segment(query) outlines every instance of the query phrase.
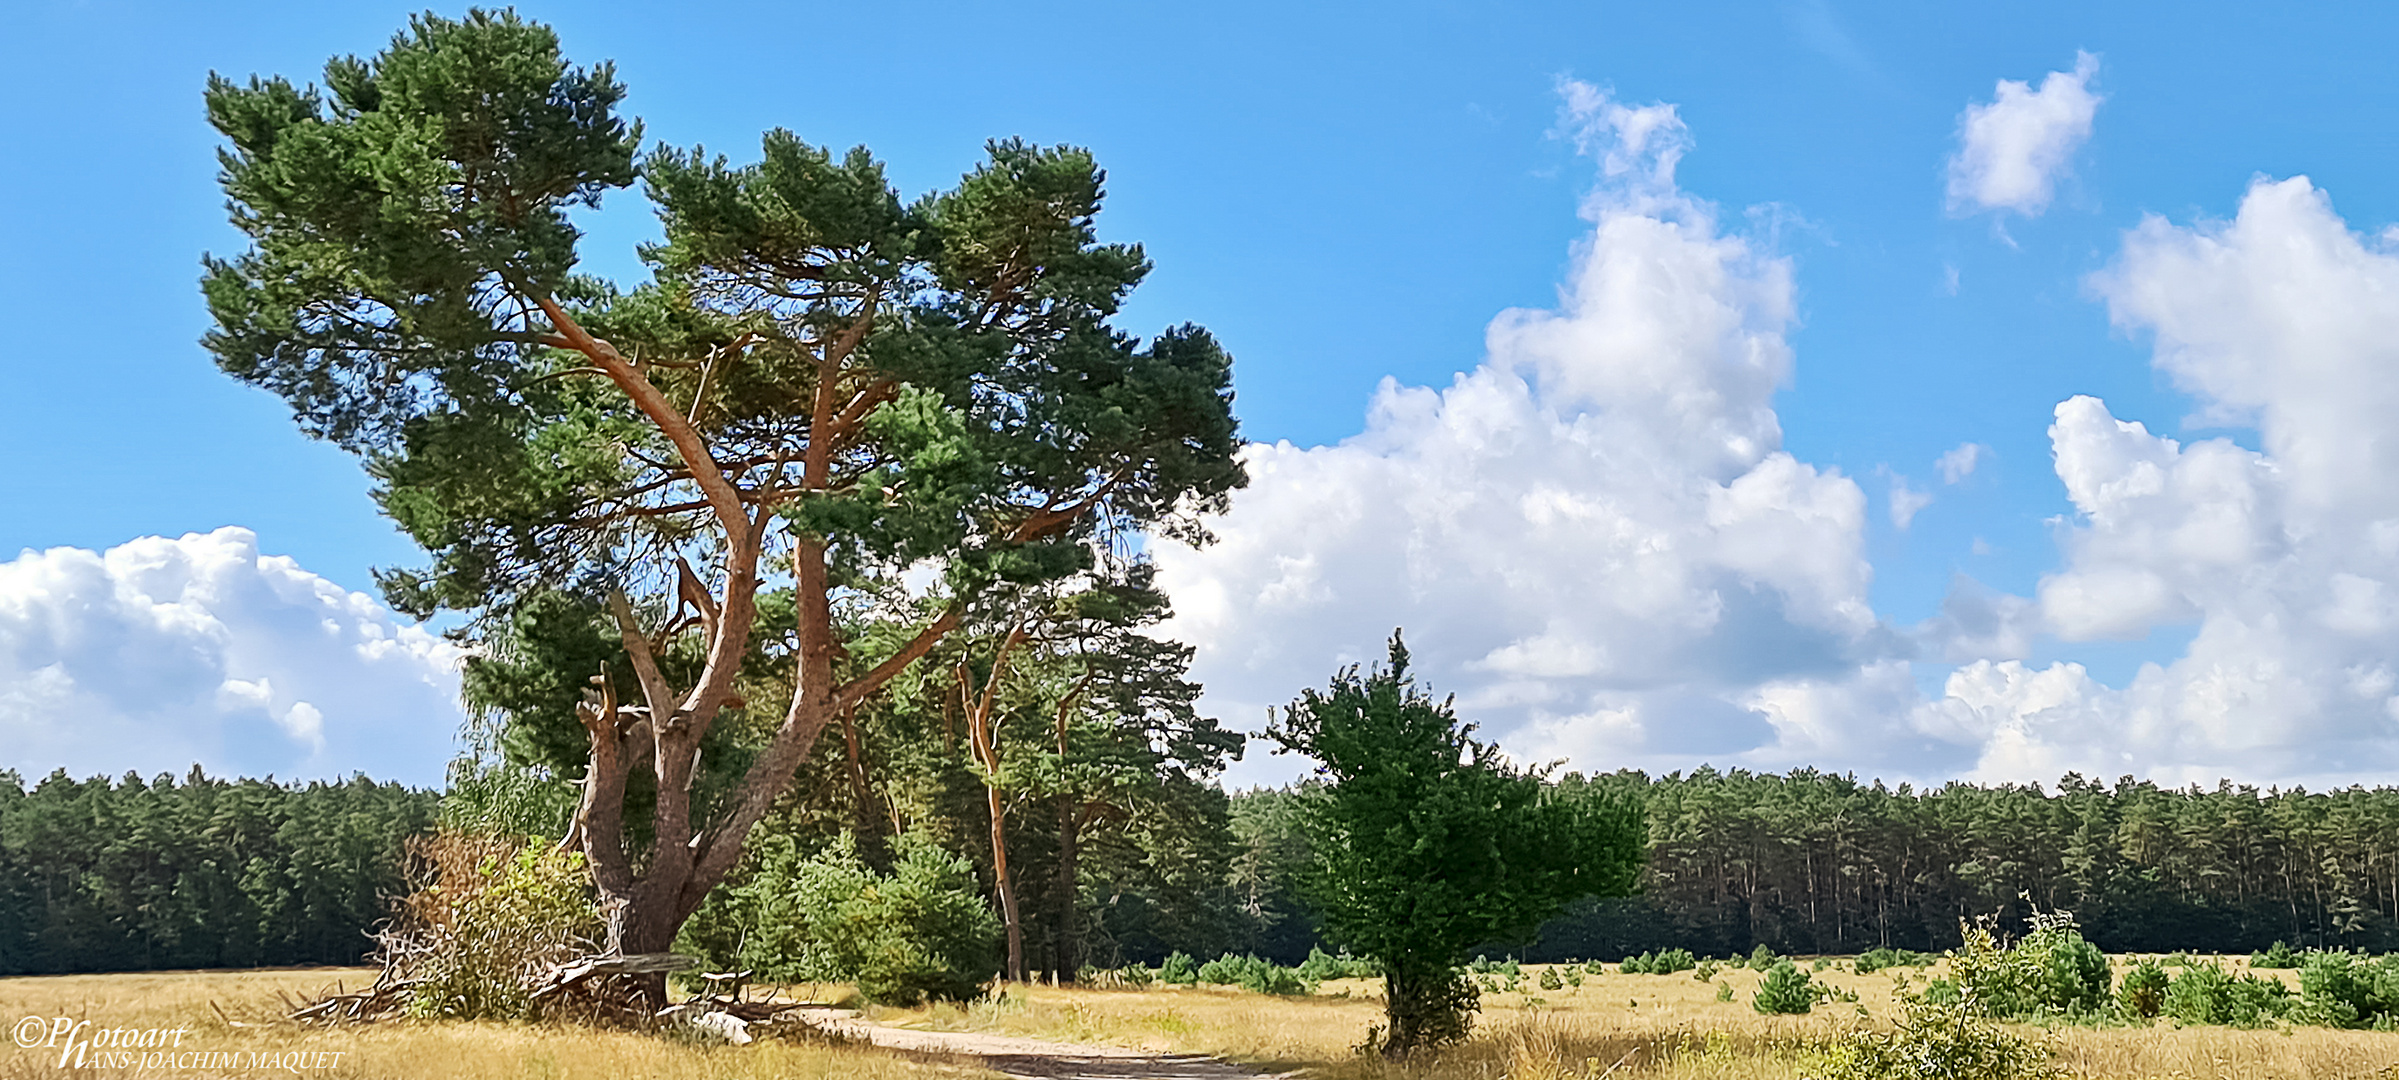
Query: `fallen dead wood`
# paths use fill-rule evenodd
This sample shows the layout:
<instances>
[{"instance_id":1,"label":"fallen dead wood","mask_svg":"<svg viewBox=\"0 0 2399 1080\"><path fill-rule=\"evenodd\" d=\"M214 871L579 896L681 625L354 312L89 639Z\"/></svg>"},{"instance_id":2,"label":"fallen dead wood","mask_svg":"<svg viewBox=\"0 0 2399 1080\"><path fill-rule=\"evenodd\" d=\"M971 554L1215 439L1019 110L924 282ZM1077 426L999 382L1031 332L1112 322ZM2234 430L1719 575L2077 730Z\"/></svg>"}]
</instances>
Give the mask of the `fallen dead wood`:
<instances>
[{"instance_id":1,"label":"fallen dead wood","mask_svg":"<svg viewBox=\"0 0 2399 1080\"><path fill-rule=\"evenodd\" d=\"M671 953L649 953L618 956L587 956L559 966L538 982L530 995L533 1000L540 1001L562 992L594 976L609 975L641 975L671 973L697 967L700 959L688 955Z\"/></svg>"}]
</instances>

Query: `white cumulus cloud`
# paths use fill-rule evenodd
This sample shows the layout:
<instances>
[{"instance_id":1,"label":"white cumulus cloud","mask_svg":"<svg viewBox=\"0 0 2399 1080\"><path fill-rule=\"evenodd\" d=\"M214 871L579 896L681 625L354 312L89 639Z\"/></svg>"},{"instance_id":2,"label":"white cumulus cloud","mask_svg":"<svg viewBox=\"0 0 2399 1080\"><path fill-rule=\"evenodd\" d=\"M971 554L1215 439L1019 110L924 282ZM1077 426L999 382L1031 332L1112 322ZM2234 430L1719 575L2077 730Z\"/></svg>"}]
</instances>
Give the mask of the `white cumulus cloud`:
<instances>
[{"instance_id":1,"label":"white cumulus cloud","mask_svg":"<svg viewBox=\"0 0 2399 1080\"><path fill-rule=\"evenodd\" d=\"M1870 611L1862 543L1867 499L1853 480L1787 454L1771 398L1792 374L1793 283L1789 263L1719 230L1712 209L1674 187L1674 166L1690 139L1671 105L1628 106L1583 83L1563 86L1569 132L1602 166L1602 186L1584 207L1594 229L1579 245L1557 309L1504 312L1488 326L1486 358L1442 388L1381 384L1359 434L1333 446L1252 445L1243 452L1252 477L1204 550L1160 543L1155 554L1179 613L1172 632L1199 647L1196 671L1218 716L1249 723L1346 664L1378 662L1392 628L1404 626L1420 672L1521 756L1682 767L1699 760L1795 760L1848 746L1853 723L1823 695L1909 695L1904 664L1876 666L1895 641Z\"/></svg>"},{"instance_id":2,"label":"white cumulus cloud","mask_svg":"<svg viewBox=\"0 0 2399 1080\"><path fill-rule=\"evenodd\" d=\"M34 776L61 767L76 775L181 772L196 763L222 774L322 777L362 771L379 778L426 784L439 782L462 718L456 692L457 648L394 615L365 595L345 590L282 557L260 555L252 532L226 527L209 534L140 538L101 553L72 547L27 552L0 566L0 766Z\"/></svg>"},{"instance_id":3,"label":"white cumulus cloud","mask_svg":"<svg viewBox=\"0 0 2399 1080\"><path fill-rule=\"evenodd\" d=\"M1974 473L1982 461L1993 453L1989 446L1968 441L1943 454L1936 460L1935 465L1945 484L1954 485L1962 482Z\"/></svg>"},{"instance_id":4,"label":"white cumulus cloud","mask_svg":"<svg viewBox=\"0 0 2399 1080\"><path fill-rule=\"evenodd\" d=\"M2049 72L2036 91L2023 81L1999 79L1992 102L1969 105L1959 122L1959 148L1949 163L1947 192L1951 210L2006 210L2033 217L2043 212L2053 197L2055 181L2065 170L2075 150L2090 136L2095 112L2102 99L2089 88L2099 64L2095 55L2079 51L2073 72Z\"/></svg>"},{"instance_id":5,"label":"white cumulus cloud","mask_svg":"<svg viewBox=\"0 0 2399 1080\"><path fill-rule=\"evenodd\" d=\"M1888 514L1893 526L1904 531L1910 527L1915 516L1934 501L1934 496L1928 492L1919 491L1910 487L1906 477L1895 472L1889 474Z\"/></svg>"},{"instance_id":6,"label":"white cumulus cloud","mask_svg":"<svg viewBox=\"0 0 2399 1080\"><path fill-rule=\"evenodd\" d=\"M2100 400L2078 396L2059 405L2051 432L2058 472L2078 513L2062 534L2064 565L2041 581L2036 602L2046 631L2068 641L2139 638L2163 627L2191 628L2191 644L2171 663L2146 665L2121 689L2102 685L2072 663L2034 670L2015 660L1981 661L1956 672L1938 709L1953 723L1990 733L1979 770L1990 776L2053 776L2065 768L2204 781L2226 776L2323 784L2387 776L2399 762L2399 485L2399 442L2388 434L2399 406L2399 256L2386 241L2357 235L2304 177L2253 184L2235 219L2180 226L2153 217L2129 233L2120 256L2092 282L2118 326L2154 340L2154 364L2201 403L2201 421L2254 427L2259 450L2220 437L2182 442L2113 416Z\"/></svg>"},{"instance_id":7,"label":"white cumulus cloud","mask_svg":"<svg viewBox=\"0 0 2399 1080\"><path fill-rule=\"evenodd\" d=\"M1244 451L1253 475L1205 550L1161 543L1155 553L1215 713L1247 724L1344 664L1377 662L1391 627L1406 626L1420 673L1522 759L1564 757L1585 768L1805 764L1915 779L2050 780L2067 771L2211 783L2220 778L2319 785L2385 778L2399 766L2399 483L2399 299L2399 236L2355 232L2306 179L2256 182L2232 221L2143 221L2090 286L2121 330L2154 342L2154 365L2198 403L2197 424L2252 428L2258 438L2170 437L2085 395L2058 404L2050 432L2057 474L2075 512L2055 523L2060 560L2028 597L2005 594L1961 575L1939 614L1900 633L1869 607L1865 494L1854 480L1786 453L1771 397L1790 378L1793 287L1789 263L1720 228L1709 207L1675 187L1672 166L1691 143L1670 106L1636 108L1572 83L1567 120L1604 175L1555 309L1505 312L1490 324L1481 363L1441 388L1382 383L1360 434L1332 446L1253 445ZM2163 634L2188 646L2110 686L2074 658L2079 649ZM1966 442L1933 463L1945 484L1961 484L1991 457L1987 445ZM2000 98L2087 96L2088 58L2076 72ZM1903 528L1928 498L1892 473L1889 514ZM1930 664L1954 665L1934 694L1923 688ZM1278 778L1253 762L1235 781Z\"/></svg>"}]
</instances>

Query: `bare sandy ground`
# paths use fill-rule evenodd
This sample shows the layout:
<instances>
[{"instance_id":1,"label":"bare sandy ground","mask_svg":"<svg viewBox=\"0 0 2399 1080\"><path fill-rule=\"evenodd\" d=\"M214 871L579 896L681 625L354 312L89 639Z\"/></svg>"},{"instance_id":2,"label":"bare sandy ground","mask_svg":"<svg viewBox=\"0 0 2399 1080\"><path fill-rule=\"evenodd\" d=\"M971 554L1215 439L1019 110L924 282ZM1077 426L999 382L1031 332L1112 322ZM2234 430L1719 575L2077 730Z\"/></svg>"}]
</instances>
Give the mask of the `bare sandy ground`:
<instances>
[{"instance_id":1,"label":"bare sandy ground","mask_svg":"<svg viewBox=\"0 0 2399 1080\"><path fill-rule=\"evenodd\" d=\"M941 1032L887 1026L866 1021L847 1010L808 1010L810 1024L898 1052L957 1057L1006 1075L1034 1080L1263 1080L1265 1074L1202 1055L1162 1053L1114 1047L1075 1044L969 1032Z\"/></svg>"}]
</instances>

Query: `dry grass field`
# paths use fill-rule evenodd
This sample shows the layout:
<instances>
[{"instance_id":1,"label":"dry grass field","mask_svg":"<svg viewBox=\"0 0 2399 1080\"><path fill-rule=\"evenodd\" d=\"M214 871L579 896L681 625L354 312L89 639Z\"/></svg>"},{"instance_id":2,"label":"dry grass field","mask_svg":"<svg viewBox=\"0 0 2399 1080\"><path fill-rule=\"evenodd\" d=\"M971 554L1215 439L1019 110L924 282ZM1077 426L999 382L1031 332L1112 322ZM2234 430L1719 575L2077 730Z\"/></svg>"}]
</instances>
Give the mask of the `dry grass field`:
<instances>
[{"instance_id":1,"label":"dry grass field","mask_svg":"<svg viewBox=\"0 0 2399 1080\"><path fill-rule=\"evenodd\" d=\"M1858 1003L1832 1002L1803 1017L1763 1017L1748 1005L1760 974L1728 969L1717 978L1734 989L1731 1002L1690 975L1589 975L1581 988L1487 996L1475 1039L1432 1060L1396 1066L1350 1052L1380 1015L1374 983L1334 982L1313 998L1274 998L1219 987L1120 991L1017 987L998 1003L869 1011L884 1024L1212 1054L1308 1080L1509 1080L1739 1078L1787 1080L1800 1075L1812 1050L1850 1025L1881 1022L1896 1013L1892 973L1818 972L1816 979L1858 994ZM299 995L371 979L369 970L171 973L0 979L0 1019L64 1016L93 1019L95 1027L188 1029L184 1048L276 1055L340 1053L338 1064L319 1055L302 1070L244 1067L107 1067L58 1072L53 1050L0 1047L0 1079L55 1076L136 1077L515 1078L848 1078L991 1077L980 1069L831 1044L767 1042L745 1047L711 1046L660 1036L545 1025L398 1023L325 1031L278 1023L282 994ZM2027 1030L2050 1041L2069 1075L2098 1078L2189 1078L2209 1080L2353 1080L2399 1076L2399 1034L2280 1027L2253 1031L2164 1026Z\"/></svg>"},{"instance_id":2,"label":"dry grass field","mask_svg":"<svg viewBox=\"0 0 2399 1080\"><path fill-rule=\"evenodd\" d=\"M1924 970L1903 968L1863 976L1835 969L1813 973L1817 981L1857 993L1858 1001L1825 1003L1805 1017L1759 1015L1748 1003L1763 974L1742 969L1719 972L1717 979L1733 988L1733 1001L1719 1001L1716 987L1690 975L1589 975L1581 988L1486 996L1474 1039L1431 1062L1392 1065L1350 1052L1380 1016L1375 984L1364 981L1331 982L1314 998L1273 998L1222 988L1099 991L1034 987L1012 992L1008 1002L874 1012L885 1023L1209 1053L1274 1071L1296 1071L1326 1080L1547 1080L1590 1078L1788 1080L1801 1074L1813 1050L1855 1024L1885 1022L1897 1014L1894 975L1924 979ZM2284 1027L2252 1031L2217 1027L2180 1029L2167 1022L2154 1027L2024 1029L2049 1041L2068 1075L2097 1078L2204 1078L2208 1080L2358 1080L2399 1076L2399 1034Z\"/></svg>"},{"instance_id":3,"label":"dry grass field","mask_svg":"<svg viewBox=\"0 0 2399 1080\"><path fill-rule=\"evenodd\" d=\"M260 1067L247 1055L232 1067L102 1067L60 1071L55 1049L0 1046L0 1080L41 1077L149 1077L205 1080L299 1076L335 1080L602 1080L606 1078L656 1078L662 1080L898 1080L930 1077L997 1078L982 1069L914 1061L871 1049L766 1041L743 1047L704 1044L645 1034L548 1025L406 1022L327 1030L275 1022L282 1012L281 994L304 995L342 984L354 989L373 980L372 969L156 973L0 979L0 1019L13 1025L26 1016L89 1018L96 1028L187 1028L184 1050L261 1054L295 1068Z\"/></svg>"}]
</instances>

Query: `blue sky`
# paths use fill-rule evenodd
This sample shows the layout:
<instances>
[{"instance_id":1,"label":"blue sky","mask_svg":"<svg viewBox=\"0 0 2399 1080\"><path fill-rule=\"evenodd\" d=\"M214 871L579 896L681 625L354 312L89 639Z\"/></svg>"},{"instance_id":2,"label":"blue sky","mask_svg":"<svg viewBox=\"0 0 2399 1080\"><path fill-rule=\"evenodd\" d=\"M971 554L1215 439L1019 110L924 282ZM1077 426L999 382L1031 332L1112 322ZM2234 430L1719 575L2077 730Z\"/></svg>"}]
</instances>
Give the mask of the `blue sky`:
<instances>
[{"instance_id":1,"label":"blue sky","mask_svg":"<svg viewBox=\"0 0 2399 1080\"><path fill-rule=\"evenodd\" d=\"M2305 176L2369 253L2399 212L2399 83L2383 73L2393 13L2368 6L1758 4L1530 5L698 5L527 4L582 62L613 58L652 140L743 155L773 125L831 145L868 144L907 194L948 183L1000 135L1092 146L1112 176L1104 233L1145 244L1158 267L1123 321L1139 332L1197 320L1233 349L1244 434L1305 449L1359 436L1380 383L1440 389L1486 365L1486 331L1504 310L1556 309L1611 214L1648 220L1641 198L1672 198L1710 218L1697 237L1743 243L1738 265L1789 277L1769 337L1790 355L1770 408L1788 457L1864 497L1862 517L1825 539L1867 570L1853 585L1871 617L1841 632L1847 675L1767 662L1675 677L1598 664L1571 686L1505 687L1491 665L1556 619L1531 608L1453 641L1428 628L1435 681L1488 701L1511 748L1593 767L1811 763L1898 775L2009 775L2097 761L2172 778L2339 779L2399 747L2371 702L2193 714L2208 627L2259 628L2259 595L2203 597L2205 581L2239 573L2142 567L2138 528L2071 500L2051 431L2061 401L2091 394L2111 417L2187 443L2221 438L2296 476L2261 431L2308 410L2222 372L2278 364L2281 346L2234 330L2188 331L2198 358L2163 364L2153 349L2194 301L2143 300L2146 281L2180 281L2171 245L2241 211L2254 179ZM412 6L28 2L0 14L0 105L17 150L1 168L0 362L18 402L0 433L0 552L82 550L15 562L20 625L1 627L0 730L20 733L0 765L110 772L197 753L227 767L437 776L448 733L413 717L442 708L440 678L378 658L408 690L330 712L304 672L243 668L240 618L220 618L190 671L152 691L98 690L110 630L23 614L63 596L123 596L129 542L201 535L157 558L221 568L271 555L345 590L371 590L368 568L409 562L413 551L375 513L353 460L298 436L278 403L217 374L199 348L198 255L233 252L198 96L207 71L313 76L328 55L379 49ZM1952 199L1948 177L1968 108L1997 101L1998 82L2073 73L2083 51L2096 111L2046 179L2055 191L2038 213ZM1394 607L1333 586L1314 639L1272 663L1236 662L1206 639L1202 669L1228 717L1247 723L1399 622L1473 623L1423 592ZM1563 113L1573 80L1630 109L1669 104L1687 142L1667 187L1643 194L1604 174L1591 123ZM62 701L130 733L176 722L178 695L205 695L226 725L208 741L34 737ZM2149 574L2176 596L2127 621L2078 621L2042 584ZM2004 646L1965 647L1930 621L1958 594L2049 605ZM1795 739L1794 679L1888 720L1884 751L1855 738ZM628 278L651 221L627 195L587 222L589 266ZM2392 642L2376 624L2331 644L2289 641L2281 671L2370 672ZM2287 609L2345 581L2399 580L2368 545L2294 558L2321 571L2272 595ZM1933 717L1974 663L2009 689L1967 721ZM1699 651L1806 649L1774 636L1744 637L1737 613L1693 632ZM1186 559L1179 579L1238 592L1257 582L1235 554ZM1794 585L1724 564L1789 625L1809 624ZM340 634L400 642L410 630L343 597ZM2136 728L2121 747L2066 749L2041 724ZM2211 723L2290 732L2278 750L2172 733ZM2021 696L2059 661L2081 664L2088 680L2035 710ZM2260 525L2276 535L2369 535L2378 516ZM1659 730L1727 715L1722 742L1678 750ZM184 607L242 594L238 578L198 575ZM1236 511L1251 553L1276 550L1275 522ZM2368 348L2325 380L2372 380L2387 357ZM1551 400L1540 382L1533 408L1608 417L1608 402ZM1969 442L1988 450L1950 484L1935 461ZM2177 232L2144 249L2126 237L2151 214ZM1899 489L1933 496L1902 528L1889 505ZM1188 629L1231 635L1254 610ZM2162 672L2150 698L2133 691L2145 662ZM2049 750L2013 756L1993 748L2013 737ZM2337 730L2339 755L2296 748ZM2283 655L2253 641L2222 656Z\"/></svg>"}]
</instances>

